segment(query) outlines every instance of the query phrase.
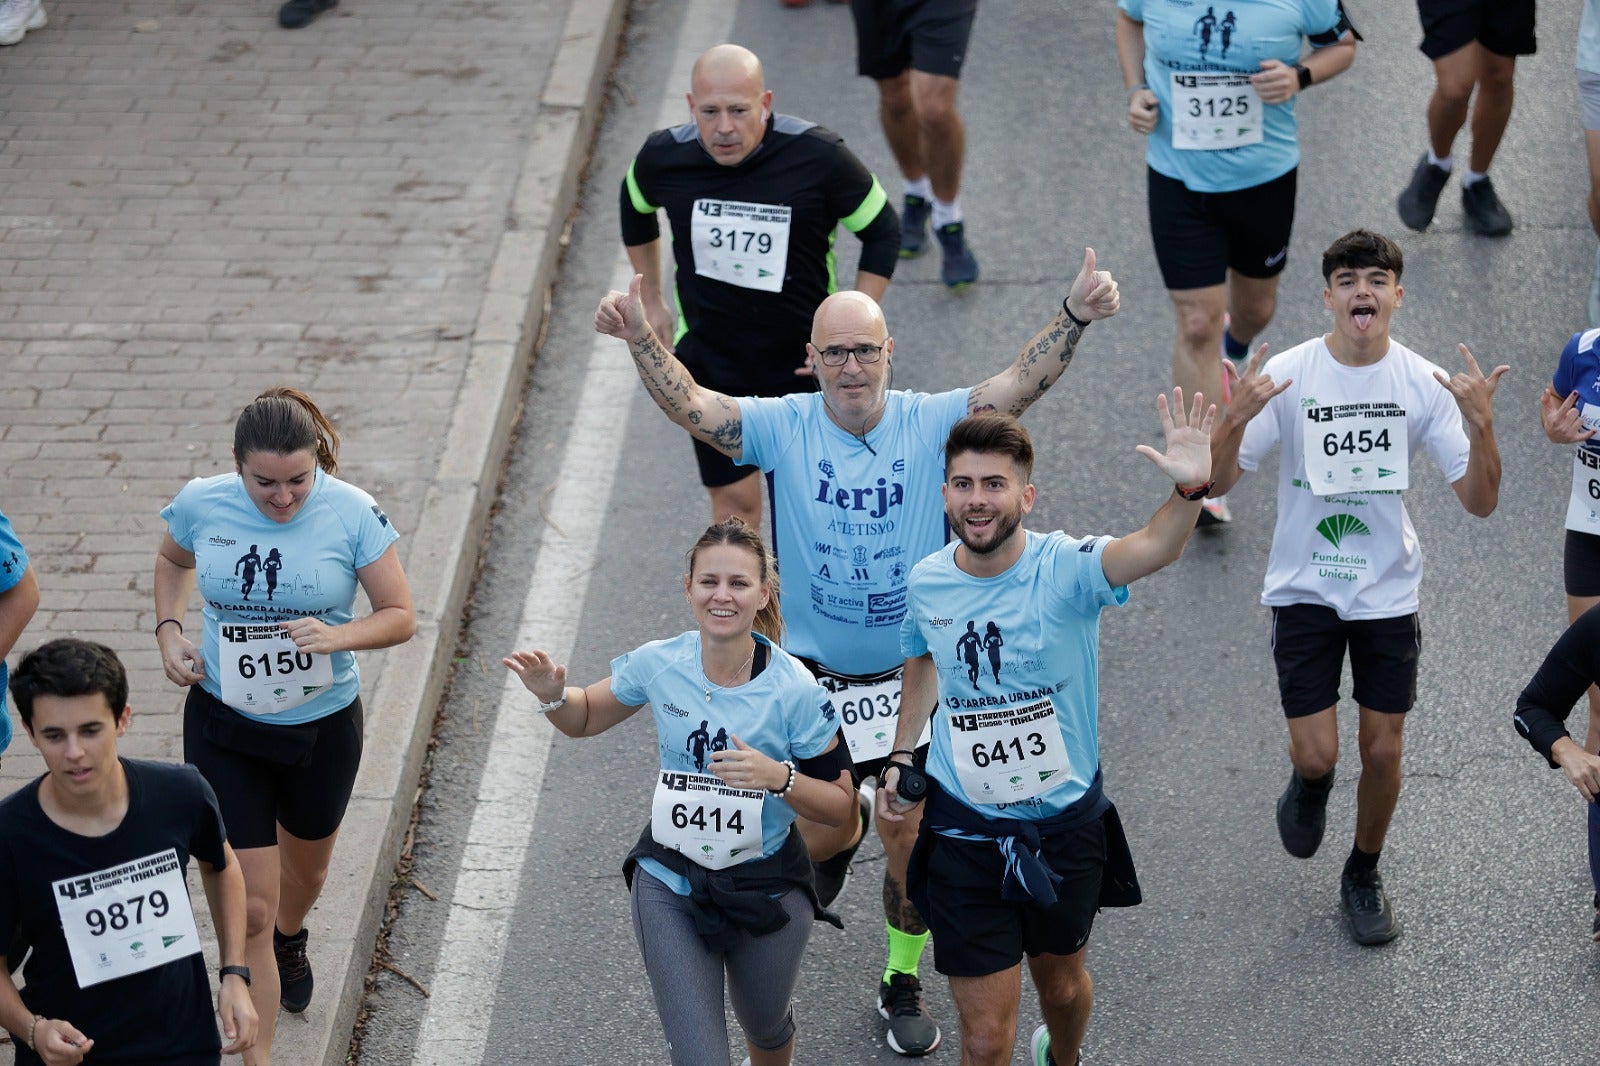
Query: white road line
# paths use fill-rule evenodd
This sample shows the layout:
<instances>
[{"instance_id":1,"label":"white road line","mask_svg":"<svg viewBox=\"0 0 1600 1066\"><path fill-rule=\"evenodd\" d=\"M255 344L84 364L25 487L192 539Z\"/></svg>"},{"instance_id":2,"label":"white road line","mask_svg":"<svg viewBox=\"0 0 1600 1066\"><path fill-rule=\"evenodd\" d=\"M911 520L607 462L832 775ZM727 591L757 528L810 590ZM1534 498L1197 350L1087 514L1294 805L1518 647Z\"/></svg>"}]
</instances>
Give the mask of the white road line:
<instances>
[{"instance_id":1,"label":"white road line","mask_svg":"<svg viewBox=\"0 0 1600 1066\"><path fill-rule=\"evenodd\" d=\"M518 679L508 671L458 878L449 895L449 912L441 952L413 1060L414 1066L477 1066L482 1063L502 967L553 732ZM559 662L570 659L611 493L637 376L623 345L609 337L596 337L550 507L561 527L544 526L514 646L544 648ZM678 36L669 83L656 124L657 129L686 120L683 94L694 58L730 33L736 6L732 0L691 0ZM619 255L611 287L625 291L633 274L624 255Z\"/></svg>"}]
</instances>

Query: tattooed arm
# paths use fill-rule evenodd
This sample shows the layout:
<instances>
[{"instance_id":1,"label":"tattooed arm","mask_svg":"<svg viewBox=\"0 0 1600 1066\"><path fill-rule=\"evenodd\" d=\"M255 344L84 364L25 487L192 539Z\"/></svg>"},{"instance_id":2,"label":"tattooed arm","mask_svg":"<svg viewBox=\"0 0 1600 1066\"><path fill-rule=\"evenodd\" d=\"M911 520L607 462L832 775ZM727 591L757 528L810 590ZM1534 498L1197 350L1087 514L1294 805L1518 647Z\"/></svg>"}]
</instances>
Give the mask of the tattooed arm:
<instances>
[{"instance_id":1,"label":"tattooed arm","mask_svg":"<svg viewBox=\"0 0 1600 1066\"><path fill-rule=\"evenodd\" d=\"M1086 249L1083 264L1064 303L1076 321L1064 310L1058 312L1047 326L1028 343L1007 369L971 388L968 413L995 410L1020 417L1026 409L1055 383L1071 362L1077 345L1088 322L1109 317L1117 312L1120 302L1117 283L1108 272L1095 270L1096 259L1093 249Z\"/></svg>"},{"instance_id":2,"label":"tattooed arm","mask_svg":"<svg viewBox=\"0 0 1600 1066\"><path fill-rule=\"evenodd\" d=\"M669 419L700 440L736 460L743 454L742 421L737 400L697 384L688 370L660 340L646 320L641 295L642 275L635 274L627 293L609 292L598 307L595 320L596 332L626 340L638 373L651 397Z\"/></svg>"}]
</instances>

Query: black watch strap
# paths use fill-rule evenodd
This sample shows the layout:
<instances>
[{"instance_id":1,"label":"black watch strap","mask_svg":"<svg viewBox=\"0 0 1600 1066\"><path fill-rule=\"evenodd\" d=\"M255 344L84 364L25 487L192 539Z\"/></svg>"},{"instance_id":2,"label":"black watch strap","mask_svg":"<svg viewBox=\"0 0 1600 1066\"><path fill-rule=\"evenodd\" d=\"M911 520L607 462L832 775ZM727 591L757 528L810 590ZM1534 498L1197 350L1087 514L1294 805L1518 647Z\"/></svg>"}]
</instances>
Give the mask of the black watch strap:
<instances>
[{"instance_id":1,"label":"black watch strap","mask_svg":"<svg viewBox=\"0 0 1600 1066\"><path fill-rule=\"evenodd\" d=\"M1312 73L1303 63L1296 63L1295 68L1297 71L1299 89L1303 90L1308 88L1313 84Z\"/></svg>"},{"instance_id":2,"label":"black watch strap","mask_svg":"<svg viewBox=\"0 0 1600 1066\"><path fill-rule=\"evenodd\" d=\"M248 987L251 983L251 972L248 966L222 966L219 971L219 980L227 976L232 975L239 976Z\"/></svg>"}]
</instances>

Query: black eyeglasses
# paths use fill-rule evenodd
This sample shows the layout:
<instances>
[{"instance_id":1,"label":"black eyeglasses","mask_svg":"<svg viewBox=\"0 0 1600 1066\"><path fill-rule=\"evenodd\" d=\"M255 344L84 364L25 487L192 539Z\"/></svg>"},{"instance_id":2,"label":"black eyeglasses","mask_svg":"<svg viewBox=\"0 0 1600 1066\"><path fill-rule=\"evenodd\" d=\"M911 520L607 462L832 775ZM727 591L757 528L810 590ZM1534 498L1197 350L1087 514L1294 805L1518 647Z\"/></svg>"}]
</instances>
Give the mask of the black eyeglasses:
<instances>
[{"instance_id":1,"label":"black eyeglasses","mask_svg":"<svg viewBox=\"0 0 1600 1066\"><path fill-rule=\"evenodd\" d=\"M852 356L862 365L872 364L879 360L884 350L885 345L861 345L850 347L830 347L819 350L819 356L823 364L829 366L844 366Z\"/></svg>"}]
</instances>

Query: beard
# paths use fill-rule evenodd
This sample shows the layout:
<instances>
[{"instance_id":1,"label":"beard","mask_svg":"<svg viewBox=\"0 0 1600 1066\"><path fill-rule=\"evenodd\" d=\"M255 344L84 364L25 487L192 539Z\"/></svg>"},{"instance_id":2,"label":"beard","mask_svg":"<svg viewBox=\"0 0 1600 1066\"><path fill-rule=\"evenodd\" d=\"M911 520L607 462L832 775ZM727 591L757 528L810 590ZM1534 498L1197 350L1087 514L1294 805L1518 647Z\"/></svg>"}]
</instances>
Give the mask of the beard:
<instances>
[{"instance_id":1,"label":"beard","mask_svg":"<svg viewBox=\"0 0 1600 1066\"><path fill-rule=\"evenodd\" d=\"M963 522L956 516L947 515L953 531L969 552L979 556L986 556L995 552L1005 545L1018 530L1023 516L1020 508L995 513L982 541L972 539Z\"/></svg>"}]
</instances>

